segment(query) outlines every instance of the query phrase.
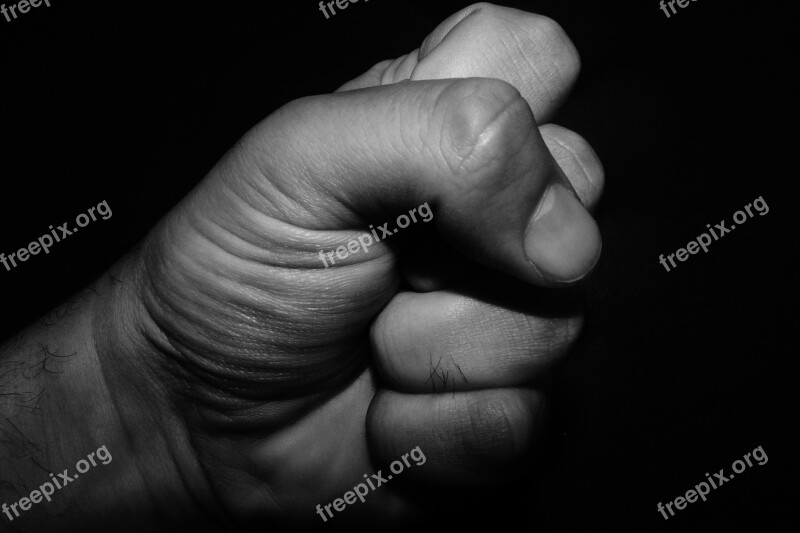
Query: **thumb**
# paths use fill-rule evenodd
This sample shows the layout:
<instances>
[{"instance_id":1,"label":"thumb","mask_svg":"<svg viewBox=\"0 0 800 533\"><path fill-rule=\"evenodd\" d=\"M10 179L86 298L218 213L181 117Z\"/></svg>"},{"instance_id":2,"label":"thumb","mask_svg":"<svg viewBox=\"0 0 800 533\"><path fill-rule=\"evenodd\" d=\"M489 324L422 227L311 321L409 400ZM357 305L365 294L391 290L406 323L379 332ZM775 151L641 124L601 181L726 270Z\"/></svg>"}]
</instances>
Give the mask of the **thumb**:
<instances>
[{"instance_id":1,"label":"thumb","mask_svg":"<svg viewBox=\"0 0 800 533\"><path fill-rule=\"evenodd\" d=\"M434 214L435 225L445 240L471 258L533 283L548 285L576 281L591 270L600 252L600 238L596 225L568 185L542 139L527 102L514 87L500 80L467 79L403 83L357 91L350 91L298 100L278 111L249 134L244 144L262 159L257 167L270 169L264 178L270 185L257 184L252 189L289 194L296 207L275 212L285 222L316 230L347 229L388 220L388 216L429 202ZM370 259L363 254L344 260L340 267Z\"/></svg>"}]
</instances>

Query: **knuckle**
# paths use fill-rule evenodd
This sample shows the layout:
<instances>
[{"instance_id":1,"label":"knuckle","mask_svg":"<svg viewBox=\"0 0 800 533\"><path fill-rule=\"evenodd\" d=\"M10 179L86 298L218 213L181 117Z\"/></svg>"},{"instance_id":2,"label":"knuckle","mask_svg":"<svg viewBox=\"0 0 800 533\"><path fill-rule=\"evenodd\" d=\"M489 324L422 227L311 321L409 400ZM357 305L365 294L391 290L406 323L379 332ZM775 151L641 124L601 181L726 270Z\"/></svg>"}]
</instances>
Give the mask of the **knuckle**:
<instances>
[{"instance_id":1,"label":"knuckle","mask_svg":"<svg viewBox=\"0 0 800 533\"><path fill-rule=\"evenodd\" d=\"M455 82L447 87L440 97L439 104L446 108L442 140L442 152L450 169L457 173L470 173L502 162L521 148L535 129L535 122L527 103L516 88L506 82L495 79L468 79Z\"/></svg>"},{"instance_id":2,"label":"knuckle","mask_svg":"<svg viewBox=\"0 0 800 533\"><path fill-rule=\"evenodd\" d=\"M528 69L540 77L545 77L553 83L560 82L563 87L570 86L578 76L581 66L580 56L576 48L561 25L550 17L485 3L479 3L467 8L474 33L480 36L479 42L504 44L503 51L521 52L520 60L528 60Z\"/></svg>"},{"instance_id":3,"label":"knuckle","mask_svg":"<svg viewBox=\"0 0 800 533\"><path fill-rule=\"evenodd\" d=\"M532 15L535 19L535 24L532 25L533 34L541 37L541 42L556 48L562 47L571 42L570 41L564 29L558 22L551 18L543 15Z\"/></svg>"},{"instance_id":4,"label":"knuckle","mask_svg":"<svg viewBox=\"0 0 800 533\"><path fill-rule=\"evenodd\" d=\"M552 65L558 72L564 83L573 83L580 71L581 60L577 49L561 25L553 19L545 16L537 15L531 15L534 19L532 24L526 26L527 30L519 34L526 44L525 48L538 50L539 54L550 58Z\"/></svg>"}]
</instances>

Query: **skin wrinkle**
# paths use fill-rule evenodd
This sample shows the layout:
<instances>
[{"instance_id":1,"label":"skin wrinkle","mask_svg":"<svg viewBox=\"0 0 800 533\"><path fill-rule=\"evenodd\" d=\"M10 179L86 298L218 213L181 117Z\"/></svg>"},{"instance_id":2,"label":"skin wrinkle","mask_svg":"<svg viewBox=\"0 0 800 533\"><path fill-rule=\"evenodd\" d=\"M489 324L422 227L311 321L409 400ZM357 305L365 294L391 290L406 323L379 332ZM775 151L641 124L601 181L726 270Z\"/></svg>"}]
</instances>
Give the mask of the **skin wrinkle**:
<instances>
[{"instance_id":1,"label":"skin wrinkle","mask_svg":"<svg viewBox=\"0 0 800 533\"><path fill-rule=\"evenodd\" d=\"M298 225L300 220L307 221L313 219L315 211L322 211L318 209L310 209L301 202L291 198L275 184L278 180L270 180L265 173L257 185L251 180L245 179L239 180L233 188L224 190L230 195L232 205L230 210L248 208L254 212L302 231L313 232L324 228L311 228ZM266 187L267 183L271 190L286 199L286 203L268 199L270 195L266 193L259 187ZM271 214L270 208L277 214ZM259 204L256 199L263 200ZM313 205L309 198L308 203Z\"/></svg>"},{"instance_id":2,"label":"skin wrinkle","mask_svg":"<svg viewBox=\"0 0 800 533\"><path fill-rule=\"evenodd\" d=\"M308 121L303 113L311 114L316 110L320 114L325 114L330 111L323 107L324 103L333 104L336 97L331 96L322 101L318 99L302 98L285 105L268 118L268 122L276 122L284 125L281 136L271 135L263 139L259 131L268 129L262 126L257 133L251 133L253 140L247 144L256 147L263 145L263 156L254 158L261 178L255 182L251 178L249 185L259 192L259 197L265 198L270 196L259 189L259 185L266 186L277 192L290 203L301 209L297 212L285 212L283 207L275 204L279 214L278 218L282 217L295 225L303 223L306 230L324 230L328 224L339 224L345 219L326 209L325 198L336 197L337 187L331 188L327 180L321 177L331 174L331 167L317 164L317 159L329 165L332 158L325 154L322 158L309 158L304 155L308 152L315 153L326 148L314 145L313 139L304 139L287 124ZM268 161L273 162L274 168L260 168ZM301 107L302 102L304 112L299 113L293 109ZM294 139L290 145L285 142L288 138ZM248 195L241 196L249 204ZM318 209L311 210L306 206L313 206ZM314 102L313 107L307 102ZM275 159L281 164L274 164ZM292 192L286 187L291 186Z\"/></svg>"},{"instance_id":3,"label":"skin wrinkle","mask_svg":"<svg viewBox=\"0 0 800 533\"><path fill-rule=\"evenodd\" d=\"M576 153L571 147L566 144L556 135L549 135L548 138L565 150L569 155L571 159L577 163L580 168L583 175L581 177L586 185L587 192L586 196L590 198L593 196L594 186L592 182L589 178L589 175L586 170L586 167ZM573 180L576 176L572 176Z\"/></svg>"},{"instance_id":4,"label":"skin wrinkle","mask_svg":"<svg viewBox=\"0 0 800 533\"><path fill-rule=\"evenodd\" d=\"M109 398L113 409L113 414L124 434L127 444L133 448L136 441L133 437L136 433L125 421L125 417L121 416L121 406L116 395L112 394L105 376L102 359L98 358L101 379L99 381L104 398ZM106 318L99 306L100 300L94 297L89 303L88 334L96 355L103 353L97 333L98 321ZM146 475L142 464L138 461L134 461L133 465L139 482L146 490L146 495L152 502L153 509L157 507L162 498L156 496L157 492L153 487L160 487L152 475ZM171 460L168 466L173 473L180 473L181 482L192 500L197 501L198 497L195 490L196 482L188 483L170 446L165 445ZM148 377L147 386L154 386L165 398L168 394L163 382ZM148 392L143 390L136 382L130 382L146 401L152 397ZM170 439L164 437L160 430L160 426L156 424L157 432L154 437L161 437L162 442L167 443ZM169 431L179 431L183 429L183 434L188 435L187 427L179 425L176 429L173 425ZM103 335L107 334L107 330L103 327Z\"/></svg>"},{"instance_id":5,"label":"skin wrinkle","mask_svg":"<svg viewBox=\"0 0 800 533\"><path fill-rule=\"evenodd\" d=\"M230 355L236 354L249 356L258 351L263 351L267 345L284 350L294 348L293 352L297 349L302 349L301 345L287 344L285 335L277 336L271 331L267 331L259 324L242 324L240 316L229 316L216 322L216 327L211 326L206 328L198 327L194 335L209 339L216 348L214 352L224 352ZM235 336L226 333L230 327L225 327L227 323L244 330L247 335ZM189 333L190 338L194 337Z\"/></svg>"},{"instance_id":6,"label":"skin wrinkle","mask_svg":"<svg viewBox=\"0 0 800 533\"><path fill-rule=\"evenodd\" d=\"M534 74L539 84L526 80L522 82L529 87L536 85L544 93L543 96L540 92L529 89L530 92L536 92L540 100L544 100L546 98L551 104L551 105L557 102L557 98L553 95L553 91L549 86L549 84L544 82L545 76L540 72L542 67L523 55L522 56L522 60L528 68L528 70ZM523 47L518 40L513 40L520 54L522 54Z\"/></svg>"},{"instance_id":7,"label":"skin wrinkle","mask_svg":"<svg viewBox=\"0 0 800 533\"><path fill-rule=\"evenodd\" d=\"M342 190L347 188L338 182L333 182L329 179L319 178L318 185L323 188L326 196L334 199L340 208L338 217L330 223L340 227L361 228L365 225L364 221L371 217L355 204L359 203L348 196L342 194ZM380 123L393 123L400 120L399 130L404 125L403 121L408 118L404 115L395 115L388 107L382 121L374 121L376 125L374 130L365 131L359 141L364 148L361 156L373 158L376 167L380 167L384 161L379 157L372 155L373 143L383 144L381 150L387 152L393 150L401 160L407 159L407 151L400 150L395 146L387 146L398 141L393 136L385 136L384 128L376 126ZM402 199L408 191L398 188L389 188L387 183L385 190L378 190L374 191L375 201L375 210L388 207L381 198L397 197ZM344 176L348 174L352 177L361 176L367 182L374 181L375 177L358 168L352 168L343 161L339 163L337 174ZM319 169L320 174L330 174L332 170L330 165ZM354 120L352 116L341 116L342 121ZM359 112L367 114L372 111L360 110ZM405 139L401 138L400 142L405 143ZM391 184L395 187L399 184ZM406 131L408 127L401 130Z\"/></svg>"},{"instance_id":8,"label":"skin wrinkle","mask_svg":"<svg viewBox=\"0 0 800 533\"><path fill-rule=\"evenodd\" d=\"M512 453L511 456L514 458L520 449L518 433L515 429L505 407L505 404L498 404L496 408L502 417L503 421L509 435L509 442ZM509 455L503 453L502 457L508 457Z\"/></svg>"},{"instance_id":9,"label":"skin wrinkle","mask_svg":"<svg viewBox=\"0 0 800 533\"><path fill-rule=\"evenodd\" d=\"M476 329L482 332L484 324L490 328L496 325L494 309L488 314L485 308L477 301L466 299L462 299L456 310L451 311L448 322L458 324L463 317L469 322L477 316L480 322L478 323L476 328L472 328L463 335L463 330L450 328L450 338L447 344L450 352L456 352L462 355L465 351L464 346L468 347L472 344ZM479 349L481 345L480 341L476 345Z\"/></svg>"},{"instance_id":10,"label":"skin wrinkle","mask_svg":"<svg viewBox=\"0 0 800 533\"><path fill-rule=\"evenodd\" d=\"M524 314L518 313L510 314L501 309L494 308L497 315L501 315L502 322L508 324L508 329L506 337L513 341L506 344L507 351L501 365L507 369L515 367L520 361L529 357L534 347L531 346L531 333L534 329L533 326L537 319ZM487 315L485 321L490 327L490 321ZM515 353L517 357L510 357ZM509 318L513 321L509 323ZM526 327L518 327L521 325Z\"/></svg>"},{"instance_id":11,"label":"skin wrinkle","mask_svg":"<svg viewBox=\"0 0 800 533\"><path fill-rule=\"evenodd\" d=\"M587 192L586 196L590 198L594 196L596 191L596 187L593 180L589 178L589 173L583 161L571 147L563 142L558 136L551 136L550 138L569 153L581 169L583 178L587 188Z\"/></svg>"},{"instance_id":12,"label":"skin wrinkle","mask_svg":"<svg viewBox=\"0 0 800 533\"><path fill-rule=\"evenodd\" d=\"M194 336L199 335L209 340L209 344L216 347L211 351L206 350L189 358L192 364L198 365L205 372L216 372L231 376L235 379L250 376L258 372L265 372L274 369L280 372L281 362L259 356L257 361L248 361L254 369L241 367L242 360L252 359L257 353L263 353L265 346L260 345L260 350L253 350L248 347L250 342L241 340L250 336L256 338L251 342L257 346L268 338L273 351L295 353L291 347L279 342L264 330L264 321L245 311L264 306L251 304L245 306L229 298L230 294L220 295L215 292L202 291L205 297L225 304L224 309L229 313L226 319L220 320L218 316L214 323L197 323L193 317L197 315L189 310L195 306L181 306L182 310L172 310L185 317L188 322L197 324L195 333L180 334L184 341L178 341L186 347L179 351L185 356L195 353ZM276 315L269 322L274 336L276 323L280 321L290 328L289 339L292 332L297 333L295 321L288 320L297 309L285 311L286 318L281 318ZM198 264L190 263L184 270L178 269L182 276L184 271L192 278L198 275L202 277L208 274ZM229 322L240 330L244 328L252 333L234 339L224 333L229 328L224 325ZM226 363L221 360L221 353L239 356L236 363ZM269 308L286 310L287 306L277 300ZM347 339L342 339L342 353L346 353L348 348ZM306 355L307 363L303 367L314 366L314 360ZM200 235L207 243L214 244L207 236ZM286 332L282 330L281 338L287 338ZM205 287L202 283L198 285L192 281L193 286ZM230 314L232 304L236 313Z\"/></svg>"},{"instance_id":13,"label":"skin wrinkle","mask_svg":"<svg viewBox=\"0 0 800 533\"><path fill-rule=\"evenodd\" d=\"M359 176L367 183L375 180L374 172L379 172L383 175L391 175L395 171L396 161L407 161L411 145L407 140L406 133L418 128L406 128L407 115L396 113L396 108L404 106L403 96L395 93L396 106L388 106L383 110L384 114L380 117L374 117L370 124L364 131L359 141L365 156L370 157L374 165L369 165L370 173L349 163L341 162L342 175ZM356 224L359 228L369 217L357 200L350 194L342 194L343 188L347 193L347 187L340 187L339 182L327 187L327 194L338 201L347 211L347 217L342 217L338 226L352 227ZM400 183L385 184L385 188L374 190L372 195L376 205L372 212L378 211L389 206L383 199L388 198L405 198L407 184L403 184L401 179ZM391 159L393 163L391 167L384 169L385 157L388 153L393 153L396 157ZM402 132L398 140L383 124L394 124L393 130ZM365 117L374 115L374 111L360 108L359 112ZM342 121L352 120L350 116L341 116ZM403 145L404 150L398 148L398 142ZM425 122L419 121L414 126L419 126ZM331 180L323 180L327 185ZM326 167L325 172L330 171Z\"/></svg>"},{"instance_id":14,"label":"skin wrinkle","mask_svg":"<svg viewBox=\"0 0 800 533\"><path fill-rule=\"evenodd\" d=\"M288 275L292 278L299 278L308 273L293 275L298 267L309 270L319 270L318 246L310 244L321 239L330 248L336 247L342 238L333 236L333 232L324 233L319 237L313 236L314 230L303 230L267 217L270 222L274 222L278 227L288 226L300 234L296 240L292 239L279 241L268 237L273 232L263 232L266 240L256 244L240 236L233 230L216 221L209 221L207 231L200 232L209 242L243 262L251 262L256 267L268 267L282 275ZM224 246L225 238L216 239L212 234L213 228L217 228L250 248L254 253L248 254L237 248L233 243L229 246ZM302 258L304 262L293 262L281 259L281 255L265 250L266 247L279 248L295 253ZM346 233L347 237L354 238L362 233ZM284 227L280 229L276 229L275 233L279 234L288 230ZM217 273L224 275L230 270L226 267ZM295 242L301 246L295 247L288 245ZM259 255L269 255L269 258L260 258ZM263 280L263 273L259 273L258 278ZM294 297L303 295L299 293L290 295ZM376 256L370 256L368 260L376 259Z\"/></svg>"},{"instance_id":15,"label":"skin wrinkle","mask_svg":"<svg viewBox=\"0 0 800 533\"><path fill-rule=\"evenodd\" d=\"M470 403L467 412L469 419L469 431L460 431L462 449L466 451L465 458L465 464L473 468L483 466L481 458L493 455L507 457L509 454L498 451L499 447L506 448L509 434L513 440L511 423L501 403L493 396L482 395L475 401ZM501 417L492 416L499 413Z\"/></svg>"},{"instance_id":16,"label":"skin wrinkle","mask_svg":"<svg viewBox=\"0 0 800 533\"><path fill-rule=\"evenodd\" d=\"M380 77L379 85L386 85L398 82L407 78L403 71L409 63L414 64L411 68L412 73L418 62L418 58L419 48L417 50L399 57L393 61L390 61L386 69Z\"/></svg>"},{"instance_id":17,"label":"skin wrinkle","mask_svg":"<svg viewBox=\"0 0 800 533\"><path fill-rule=\"evenodd\" d=\"M513 98L509 98L505 104L482 129L476 140L472 144L469 152L465 155L459 157L459 166L452 170L457 174L477 174L483 172L491 165L508 160L516 161L518 153L523 151L534 132L529 130L525 139L515 141L513 151L509 152L504 142L503 150L497 150L497 156L481 163L475 168L471 168L466 172L465 167L475 155L486 151L480 147L485 145L488 136L490 142L500 143L508 139L497 137L496 125L518 108L523 107L527 108L527 104L518 93ZM478 185L482 184L487 188L497 186L495 180L479 180ZM469 183L470 191L478 194L482 189L474 189L475 183ZM510 173L505 182L513 182Z\"/></svg>"},{"instance_id":18,"label":"skin wrinkle","mask_svg":"<svg viewBox=\"0 0 800 533\"><path fill-rule=\"evenodd\" d=\"M202 379L211 386L219 386L221 381L226 385L222 388L229 392L239 390L250 390L254 384L261 383L277 384L283 380L296 378L298 363L296 356L302 353L304 360L301 366L307 371L312 369L321 374L342 366L343 358L337 357L328 360L326 365L322 359L329 357L330 353L314 357L306 349L296 355L285 346L279 345L265 353L266 346L262 346L258 352L238 354L244 356L231 361L222 360L212 352L210 356L196 353L191 349L178 349L180 356L177 360L183 364L184 368L193 375ZM352 343L343 344L340 353L349 354L352 350ZM271 359L276 351L282 353L288 353L289 357L277 360ZM221 347L229 356L233 354L229 346ZM260 379L253 381L252 376L267 374Z\"/></svg>"},{"instance_id":19,"label":"skin wrinkle","mask_svg":"<svg viewBox=\"0 0 800 533\"><path fill-rule=\"evenodd\" d=\"M312 412L318 408L317 403L338 394L354 377L363 373L367 367L367 351L363 345L350 350L354 355L344 364L334 364L330 361L313 366L317 373L304 383L278 389L270 389L271 393L267 398L263 385L258 385L254 394L252 385L239 384L234 377L225 381L225 388L219 389L219 382L208 382L211 386L193 390L192 394L201 400L205 399L205 405L212 408L210 415L220 418L216 421L224 425L225 421L242 423L248 420L256 425L259 431L271 432L289 423L302 412ZM263 427L263 420L253 418L266 415L278 418L267 427ZM321 392L316 392L308 396L308 388L318 388L322 382L327 388ZM263 403L264 399L270 402Z\"/></svg>"},{"instance_id":20,"label":"skin wrinkle","mask_svg":"<svg viewBox=\"0 0 800 533\"><path fill-rule=\"evenodd\" d=\"M453 33L456 28L472 17L475 16L484 11L486 4L481 3L468 7L469 11L461 14L461 19L456 22L453 26L446 31L442 31L440 35L435 35L436 43L434 44L428 42L429 38L434 36L433 34L424 41L422 47L421 45L420 50L424 50L429 49L425 53L423 57L418 57L419 61L421 61L436 49L449 35Z\"/></svg>"},{"instance_id":21,"label":"skin wrinkle","mask_svg":"<svg viewBox=\"0 0 800 533\"><path fill-rule=\"evenodd\" d=\"M319 230L306 228L285 222L281 219L269 215L251 200L254 196L246 194L238 187L230 191L235 206L226 212L225 220L235 224L250 236L253 240L248 240L241 236L238 237L254 246L259 246L259 238L264 239L260 241L263 248L262 252L271 254L273 246L292 251L317 251L310 243L320 240L325 243L327 234ZM275 239L271 233L264 235L257 233L259 218L275 226L278 234L297 234L297 240L283 241ZM252 227L244 226L241 220L236 220L235 214L244 210L248 210L244 217L248 221L252 221ZM246 180L242 180L250 190L257 193L257 189ZM306 244L305 247L293 248L290 244ZM292 264L293 268L302 267L304 264ZM233 229L227 228L231 233L237 235ZM222 221L218 221L218 225L222 226Z\"/></svg>"},{"instance_id":22,"label":"skin wrinkle","mask_svg":"<svg viewBox=\"0 0 800 533\"><path fill-rule=\"evenodd\" d=\"M393 61L387 59L377 63L363 75L340 86L336 91L339 92L381 85L385 85L383 78L392 62Z\"/></svg>"},{"instance_id":23,"label":"skin wrinkle","mask_svg":"<svg viewBox=\"0 0 800 533\"><path fill-rule=\"evenodd\" d=\"M178 353L185 355L186 349L189 345L194 344L195 336L189 333L181 333L181 328L177 328L172 326L174 314L183 315L185 322L196 323L192 318L191 315L187 315L183 308L178 309L171 305L167 304L166 299L160 296L160 291L154 291L152 295L162 302L159 307L165 304L169 305L170 311L163 316L155 313L151 313L156 323L161 325L161 329L173 333L167 336L167 340L173 345ZM204 328L195 326L195 329L204 335ZM188 345L180 340L181 337L189 341ZM176 341L180 345L175 345ZM184 349L179 348L184 345Z\"/></svg>"},{"instance_id":24,"label":"skin wrinkle","mask_svg":"<svg viewBox=\"0 0 800 533\"><path fill-rule=\"evenodd\" d=\"M542 51L538 51L538 57L549 56L552 60L547 62L547 65L553 67L558 74L555 76L546 76L541 73L541 66L534 64L532 60L525 56L523 52L523 48L512 34L512 38L517 43L522 58L527 64L530 70L535 73L539 82L539 88L541 88L551 103L556 103L559 98L553 94L553 89L542 80L546 79L555 80L560 80L564 79L563 72L558 66L557 58L562 55L559 51L546 54ZM562 93L564 91L560 86L557 90Z\"/></svg>"},{"instance_id":25,"label":"skin wrinkle","mask_svg":"<svg viewBox=\"0 0 800 533\"><path fill-rule=\"evenodd\" d=\"M217 255L214 251L200 257L208 257L209 261L205 264L192 260L182 261L184 270L189 274L193 274L189 280L194 281L193 285L198 291L218 303L227 304L227 298L236 293L243 294L245 289L234 291L224 287L219 291L214 291L214 284L206 283L208 276L221 277L230 282L230 286L242 281L237 274L243 270L237 268L231 269L229 265L221 265L213 259L231 258L224 255L228 251L198 227L194 227L195 235L203 240L198 246L205 249L210 248L221 250L224 254ZM259 291L264 297L260 303L281 306L283 302L278 295L268 298L269 292ZM265 280L270 287L283 287L287 278L281 276L281 280L273 279ZM284 291L283 297L290 298L298 297L299 290ZM232 252L228 252L235 258L246 264L247 260L238 256ZM258 273L262 277L271 270L267 268ZM300 307L290 308L289 311L297 311ZM279 314L271 318L280 319Z\"/></svg>"},{"instance_id":26,"label":"skin wrinkle","mask_svg":"<svg viewBox=\"0 0 800 533\"><path fill-rule=\"evenodd\" d=\"M524 69L519 69L512 63L518 55L521 60L525 61L525 65L529 67L531 71L538 75L538 73L533 62L525 56L525 48L522 44L521 40L516 37L513 32L511 27L504 25L502 29L510 38L504 39L497 39L497 44L503 47L503 50L492 50L495 56L503 59L505 68L503 70L509 73L520 72L524 72ZM516 53L512 48L511 43L516 49ZM508 78L514 78L514 75L509 75ZM485 53L484 59L488 59L486 55ZM541 78L539 80L541 84Z\"/></svg>"},{"instance_id":27,"label":"skin wrinkle","mask_svg":"<svg viewBox=\"0 0 800 533\"><path fill-rule=\"evenodd\" d=\"M417 122L421 127L413 129L418 138L416 143L412 143L407 147L409 150L416 146L420 146L425 153L429 156L423 160L440 162L438 161L442 160L446 163L446 159L443 155L443 141L444 135L439 134L438 152L432 147L433 143L427 142L425 136L432 128L431 117L422 106L420 106ZM440 105L442 94L440 92L430 109L436 110L440 109ZM440 128L440 132L444 133L444 128ZM423 195L416 195L417 199Z\"/></svg>"},{"instance_id":28,"label":"skin wrinkle","mask_svg":"<svg viewBox=\"0 0 800 533\"><path fill-rule=\"evenodd\" d=\"M507 370L512 370L519 364L529 359L532 355L546 364L559 357L573 338L570 332L572 319L546 319L521 313L510 313L502 308L492 307L490 313L476 302L470 302L476 313L468 313L470 322L477 317L479 321L474 330L469 331L464 335L454 332L448 342L452 352L463 353L464 348L473 344L473 338L477 337L474 347L480 348L483 344L482 339L474 331L492 330L498 323L508 324L505 336L513 341L506 344L507 351L500 363L492 362L491 364ZM514 323L508 323L509 317Z\"/></svg>"},{"instance_id":29,"label":"skin wrinkle","mask_svg":"<svg viewBox=\"0 0 800 533\"><path fill-rule=\"evenodd\" d=\"M215 517L213 512L206 506L194 489L195 481L189 478L181 468L176 468L176 473L185 491L189 496L195 506L206 519L220 527L223 524ZM205 483L204 487L208 487L219 509L221 507L222 501L219 497L215 486L211 483L211 479L208 474L207 469L199 462L199 470ZM195 440L189 431L184 431L184 438L190 445L196 458L198 449L195 445ZM177 465L180 461L176 451L167 446L167 452L173 464ZM192 407L197 411L197 405Z\"/></svg>"},{"instance_id":30,"label":"skin wrinkle","mask_svg":"<svg viewBox=\"0 0 800 533\"><path fill-rule=\"evenodd\" d=\"M578 75L580 71L581 63L579 52L571 42L562 27L555 21L545 17L546 22L543 33L549 33L553 37L541 39L541 41L546 43L555 49L550 55L555 59L551 62L559 75L554 79L565 80L561 90L566 88L570 84L569 80L574 80ZM566 65L572 65L576 72L572 73L566 74L557 60L561 58L566 58L571 60L566 61ZM525 30L520 28L521 32Z\"/></svg>"},{"instance_id":31,"label":"skin wrinkle","mask_svg":"<svg viewBox=\"0 0 800 533\"><path fill-rule=\"evenodd\" d=\"M546 357L553 355L554 345L554 338L556 331L555 319L545 319L545 329L543 336L545 339L545 348L544 353ZM531 317L525 316L532 330L534 329L531 323L532 322Z\"/></svg>"}]
</instances>

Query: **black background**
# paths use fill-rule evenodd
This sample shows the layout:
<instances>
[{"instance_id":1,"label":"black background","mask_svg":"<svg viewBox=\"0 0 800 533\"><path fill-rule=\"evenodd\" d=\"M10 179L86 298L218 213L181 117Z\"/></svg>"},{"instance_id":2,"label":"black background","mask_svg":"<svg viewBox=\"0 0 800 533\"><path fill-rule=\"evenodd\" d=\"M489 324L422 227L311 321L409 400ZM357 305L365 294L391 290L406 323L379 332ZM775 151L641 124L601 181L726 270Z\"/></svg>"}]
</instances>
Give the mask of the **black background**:
<instances>
[{"instance_id":1,"label":"black background","mask_svg":"<svg viewBox=\"0 0 800 533\"><path fill-rule=\"evenodd\" d=\"M569 102L555 121L586 136L605 163L607 185L597 217L604 236L604 254L595 274L586 282L587 328L576 350L557 376L551 437L536 476L507 489L478 495L478 503L453 510L442 492L438 525L516 524L527 531L783 530L779 518L797 515L797 313L796 130L797 10L791 4L697 0L667 20L655 0L602 2L562 0L507 3L553 17L563 26L581 52L584 70ZM292 2L137 3L51 0L52 7L35 9L9 24L0 17L0 250L8 254L105 199L113 211L111 220L95 223L8 273L0 266L0 339L8 336L93 280L142 238L151 226L190 190L248 128L292 98L331 91L380 60L408 53L443 19L470 2L377 0L359 2L327 21L312 0ZM769 214L754 218L668 274L658 263L659 254L669 254L761 195L769 206ZM770 462L751 469L665 522L655 504L673 499L760 445Z\"/></svg>"}]
</instances>

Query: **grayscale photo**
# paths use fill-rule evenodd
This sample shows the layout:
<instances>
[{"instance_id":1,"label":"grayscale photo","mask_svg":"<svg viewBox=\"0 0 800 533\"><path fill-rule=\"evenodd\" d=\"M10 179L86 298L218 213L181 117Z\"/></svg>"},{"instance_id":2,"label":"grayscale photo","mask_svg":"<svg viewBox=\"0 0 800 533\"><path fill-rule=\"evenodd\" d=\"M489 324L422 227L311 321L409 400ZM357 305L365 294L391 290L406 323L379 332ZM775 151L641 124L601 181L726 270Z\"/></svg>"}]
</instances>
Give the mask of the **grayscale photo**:
<instances>
[{"instance_id":1,"label":"grayscale photo","mask_svg":"<svg viewBox=\"0 0 800 533\"><path fill-rule=\"evenodd\" d=\"M0 507L0 533L393 531L626 532L792 532L798 493L796 244L798 107L796 9L789 4L690 0L509 0L502 2L366 0L200 3L13 0L0 5Z\"/></svg>"}]
</instances>

